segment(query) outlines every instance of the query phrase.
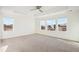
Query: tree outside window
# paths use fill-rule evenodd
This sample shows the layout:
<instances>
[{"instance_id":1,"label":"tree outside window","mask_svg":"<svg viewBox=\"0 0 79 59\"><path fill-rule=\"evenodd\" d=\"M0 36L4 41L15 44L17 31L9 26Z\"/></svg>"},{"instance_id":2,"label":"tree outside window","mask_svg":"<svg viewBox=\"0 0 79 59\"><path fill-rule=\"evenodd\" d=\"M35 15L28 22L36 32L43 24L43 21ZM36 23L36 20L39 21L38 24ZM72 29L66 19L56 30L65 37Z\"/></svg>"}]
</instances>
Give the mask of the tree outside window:
<instances>
[{"instance_id":1,"label":"tree outside window","mask_svg":"<svg viewBox=\"0 0 79 59\"><path fill-rule=\"evenodd\" d=\"M56 30L56 20L50 19L52 20L47 20L47 30L54 31Z\"/></svg>"}]
</instances>

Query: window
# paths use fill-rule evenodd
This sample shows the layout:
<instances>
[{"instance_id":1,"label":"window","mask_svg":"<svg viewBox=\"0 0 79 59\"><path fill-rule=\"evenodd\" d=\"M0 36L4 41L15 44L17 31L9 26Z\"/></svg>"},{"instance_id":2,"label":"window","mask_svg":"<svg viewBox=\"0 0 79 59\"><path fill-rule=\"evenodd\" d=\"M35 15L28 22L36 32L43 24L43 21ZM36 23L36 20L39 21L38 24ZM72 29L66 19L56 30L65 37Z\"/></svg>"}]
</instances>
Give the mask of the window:
<instances>
[{"instance_id":1,"label":"window","mask_svg":"<svg viewBox=\"0 0 79 59\"><path fill-rule=\"evenodd\" d=\"M3 21L4 31L12 31L13 29L14 19L13 19L10 17L6 17L2 19L4 20Z\"/></svg>"},{"instance_id":2,"label":"window","mask_svg":"<svg viewBox=\"0 0 79 59\"><path fill-rule=\"evenodd\" d=\"M41 30L45 30L47 28L45 27L46 25L45 21L40 21Z\"/></svg>"},{"instance_id":3,"label":"window","mask_svg":"<svg viewBox=\"0 0 79 59\"><path fill-rule=\"evenodd\" d=\"M54 31L56 30L56 20L47 20L47 30Z\"/></svg>"},{"instance_id":4,"label":"window","mask_svg":"<svg viewBox=\"0 0 79 59\"><path fill-rule=\"evenodd\" d=\"M58 30L61 31L67 31L67 17L62 17L57 20L58 26Z\"/></svg>"}]
</instances>

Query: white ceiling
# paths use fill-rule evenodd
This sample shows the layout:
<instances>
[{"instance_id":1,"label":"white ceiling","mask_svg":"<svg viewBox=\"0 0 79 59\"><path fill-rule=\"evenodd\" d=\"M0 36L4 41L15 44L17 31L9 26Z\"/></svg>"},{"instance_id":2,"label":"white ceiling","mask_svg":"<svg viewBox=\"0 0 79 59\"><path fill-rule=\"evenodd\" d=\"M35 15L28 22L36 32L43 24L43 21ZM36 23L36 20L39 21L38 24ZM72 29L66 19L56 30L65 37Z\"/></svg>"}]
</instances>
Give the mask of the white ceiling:
<instances>
[{"instance_id":1,"label":"white ceiling","mask_svg":"<svg viewBox=\"0 0 79 59\"><path fill-rule=\"evenodd\" d=\"M46 15L47 14L59 12L66 10L69 10L67 9L72 10L79 10L79 6L44 6L40 9L44 12L42 13L37 10L31 10L36 8L34 7L36 6L3 6L1 7L0 8L1 12L4 12L6 10L8 11L12 11L16 13L25 14L25 15L28 14L33 14L35 16Z\"/></svg>"}]
</instances>

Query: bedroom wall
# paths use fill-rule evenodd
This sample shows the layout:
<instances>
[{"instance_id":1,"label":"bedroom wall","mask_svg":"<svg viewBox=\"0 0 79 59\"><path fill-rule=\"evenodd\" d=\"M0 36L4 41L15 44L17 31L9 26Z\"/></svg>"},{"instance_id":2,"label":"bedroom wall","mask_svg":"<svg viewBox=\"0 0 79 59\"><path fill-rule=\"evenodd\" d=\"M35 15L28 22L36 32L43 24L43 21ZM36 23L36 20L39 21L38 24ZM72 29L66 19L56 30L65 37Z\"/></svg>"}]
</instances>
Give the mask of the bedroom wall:
<instances>
[{"instance_id":1,"label":"bedroom wall","mask_svg":"<svg viewBox=\"0 0 79 59\"><path fill-rule=\"evenodd\" d=\"M52 14L40 17L37 17L36 20L36 32L42 34L51 36L60 38L72 40L77 41L79 41L79 11L71 13L64 13L66 12L53 15L54 14ZM47 20L51 18L54 19L58 19L58 17L63 17L61 16L66 16L68 19L67 27L67 31L58 31L58 27L56 30L57 31L50 31L44 30L40 30L40 21L43 20Z\"/></svg>"},{"instance_id":2,"label":"bedroom wall","mask_svg":"<svg viewBox=\"0 0 79 59\"><path fill-rule=\"evenodd\" d=\"M14 20L14 24L13 29L14 27L13 31L3 31L3 38L5 39L6 38L10 38L19 36L31 34L35 32L34 29L35 31L35 22L34 24L35 20L34 22L34 17L28 14L26 15L15 13L14 13L10 11L6 11L2 14L2 18L3 18L7 16L9 16L13 18Z\"/></svg>"},{"instance_id":3,"label":"bedroom wall","mask_svg":"<svg viewBox=\"0 0 79 59\"><path fill-rule=\"evenodd\" d=\"M0 40L2 37L2 25L1 14L0 17Z\"/></svg>"}]
</instances>

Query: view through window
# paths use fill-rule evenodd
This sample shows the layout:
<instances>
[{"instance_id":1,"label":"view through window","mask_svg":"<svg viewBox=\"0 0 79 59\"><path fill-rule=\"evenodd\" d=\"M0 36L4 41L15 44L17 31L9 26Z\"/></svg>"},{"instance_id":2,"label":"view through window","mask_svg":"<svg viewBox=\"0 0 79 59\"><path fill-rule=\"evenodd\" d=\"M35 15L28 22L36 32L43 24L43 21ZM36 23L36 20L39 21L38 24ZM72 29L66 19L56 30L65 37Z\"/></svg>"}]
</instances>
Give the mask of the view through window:
<instances>
[{"instance_id":1,"label":"view through window","mask_svg":"<svg viewBox=\"0 0 79 59\"><path fill-rule=\"evenodd\" d=\"M41 30L45 30L46 29L46 25L45 21L40 21Z\"/></svg>"},{"instance_id":2,"label":"view through window","mask_svg":"<svg viewBox=\"0 0 79 59\"><path fill-rule=\"evenodd\" d=\"M47 30L54 31L56 30L56 20L47 20Z\"/></svg>"},{"instance_id":3,"label":"view through window","mask_svg":"<svg viewBox=\"0 0 79 59\"><path fill-rule=\"evenodd\" d=\"M4 17L3 20L3 25L4 31L12 31L13 29L14 19L10 17Z\"/></svg>"},{"instance_id":4,"label":"view through window","mask_svg":"<svg viewBox=\"0 0 79 59\"><path fill-rule=\"evenodd\" d=\"M67 31L67 17L60 17L57 21L58 26L58 30L61 31Z\"/></svg>"}]
</instances>

